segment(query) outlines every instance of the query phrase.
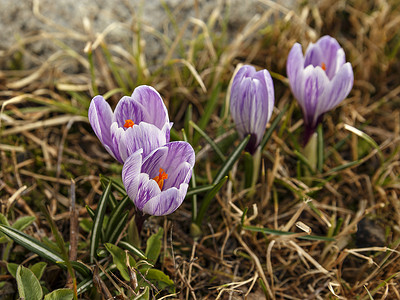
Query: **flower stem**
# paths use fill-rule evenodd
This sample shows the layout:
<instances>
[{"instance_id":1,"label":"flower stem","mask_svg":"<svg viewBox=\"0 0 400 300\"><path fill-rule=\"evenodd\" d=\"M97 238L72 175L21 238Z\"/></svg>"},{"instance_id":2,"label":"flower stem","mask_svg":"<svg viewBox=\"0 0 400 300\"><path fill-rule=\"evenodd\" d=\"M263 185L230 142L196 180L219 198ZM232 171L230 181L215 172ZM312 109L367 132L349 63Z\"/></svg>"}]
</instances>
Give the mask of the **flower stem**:
<instances>
[{"instance_id":1,"label":"flower stem","mask_svg":"<svg viewBox=\"0 0 400 300\"><path fill-rule=\"evenodd\" d=\"M143 214L141 211L137 210L136 211L135 218L135 222L137 229L138 235L140 236L141 231L143 227L143 225L146 219L148 219L150 215L146 214Z\"/></svg>"}]
</instances>

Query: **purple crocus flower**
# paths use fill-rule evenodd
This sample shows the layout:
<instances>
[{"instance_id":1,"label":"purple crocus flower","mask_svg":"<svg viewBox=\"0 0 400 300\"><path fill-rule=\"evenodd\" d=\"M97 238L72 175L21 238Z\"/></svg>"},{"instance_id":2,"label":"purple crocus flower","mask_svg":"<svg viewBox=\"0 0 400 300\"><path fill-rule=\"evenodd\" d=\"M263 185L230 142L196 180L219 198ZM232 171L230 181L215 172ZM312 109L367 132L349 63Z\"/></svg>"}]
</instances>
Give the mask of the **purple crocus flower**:
<instances>
[{"instance_id":1,"label":"purple crocus flower","mask_svg":"<svg viewBox=\"0 0 400 300\"><path fill-rule=\"evenodd\" d=\"M287 62L287 73L291 89L303 111L305 127L305 144L321 120L324 113L330 110L336 106L346 98L352 88L354 79L352 67L350 63L346 62L344 50L340 46L336 39L329 36L324 36L315 43L310 43L307 49L304 58L301 45L297 43L293 46L289 54Z\"/></svg>"},{"instance_id":2,"label":"purple crocus flower","mask_svg":"<svg viewBox=\"0 0 400 300\"><path fill-rule=\"evenodd\" d=\"M146 214L159 216L171 214L180 206L184 199L188 188L188 184L191 177L195 159L195 154L193 149L189 143L180 141L165 144L165 145L153 150L146 158L142 154L142 150L139 150L131 155L126 161L123 167L122 174L122 179L128 195L133 201L136 207L141 211Z\"/></svg>"},{"instance_id":3,"label":"purple crocus flower","mask_svg":"<svg viewBox=\"0 0 400 300\"><path fill-rule=\"evenodd\" d=\"M230 111L237 128L239 135L242 139L249 134L251 135L250 140L245 149L253 154L256 150L265 132L266 125L270 118L273 110L274 102L274 88L272 79L268 71L265 69L257 72L253 66L245 65L239 69L233 80L230 99Z\"/></svg>"},{"instance_id":4,"label":"purple crocus flower","mask_svg":"<svg viewBox=\"0 0 400 300\"><path fill-rule=\"evenodd\" d=\"M169 121L168 113L162 99L157 91L153 87L143 85L136 88L130 97L124 96L118 103L113 113L110 106L102 96L97 96L92 99L89 109L88 114L89 121L95 133L108 152L117 160L122 163L133 153L139 149L143 149L143 155L147 155L155 149L169 142L170 136L170 129L172 125Z\"/></svg>"}]
</instances>

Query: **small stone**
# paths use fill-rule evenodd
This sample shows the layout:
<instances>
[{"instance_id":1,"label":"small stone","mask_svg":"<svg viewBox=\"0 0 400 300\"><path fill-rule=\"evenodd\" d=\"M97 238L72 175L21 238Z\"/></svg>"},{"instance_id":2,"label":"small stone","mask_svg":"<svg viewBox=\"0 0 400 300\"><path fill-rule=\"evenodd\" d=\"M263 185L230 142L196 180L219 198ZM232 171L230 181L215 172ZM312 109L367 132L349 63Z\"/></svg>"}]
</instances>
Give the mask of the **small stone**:
<instances>
[{"instance_id":1,"label":"small stone","mask_svg":"<svg viewBox=\"0 0 400 300\"><path fill-rule=\"evenodd\" d=\"M358 248L377 247L381 247L385 245L385 233L384 229L377 224L377 223L370 219L364 218L359 222L357 226L356 241L356 245Z\"/></svg>"}]
</instances>

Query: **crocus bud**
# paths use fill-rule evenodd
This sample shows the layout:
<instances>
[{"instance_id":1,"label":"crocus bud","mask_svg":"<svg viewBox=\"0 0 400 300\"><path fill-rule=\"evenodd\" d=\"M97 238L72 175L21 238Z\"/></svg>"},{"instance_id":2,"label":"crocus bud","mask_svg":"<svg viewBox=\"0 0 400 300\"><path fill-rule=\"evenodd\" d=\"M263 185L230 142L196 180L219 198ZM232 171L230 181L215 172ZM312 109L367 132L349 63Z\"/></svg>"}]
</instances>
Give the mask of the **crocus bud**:
<instances>
[{"instance_id":1,"label":"crocus bud","mask_svg":"<svg viewBox=\"0 0 400 300\"><path fill-rule=\"evenodd\" d=\"M265 131L266 126L272 114L274 103L274 88L272 78L266 69L256 72L255 68L249 65L245 65L239 69L233 80L230 99L230 111L241 139L250 134L251 136L250 140L245 149L253 155L261 141Z\"/></svg>"},{"instance_id":2,"label":"crocus bud","mask_svg":"<svg viewBox=\"0 0 400 300\"><path fill-rule=\"evenodd\" d=\"M352 67L350 63L346 62L344 50L335 39L329 36L324 36L315 43L310 43L306 51L305 56L303 56L301 45L297 43L293 46L289 54L287 62L287 73L291 89L294 95L302 109L303 113L305 128L305 139L304 144L306 144L309 138L314 132L324 113L332 109L347 97L353 85L354 77Z\"/></svg>"}]
</instances>

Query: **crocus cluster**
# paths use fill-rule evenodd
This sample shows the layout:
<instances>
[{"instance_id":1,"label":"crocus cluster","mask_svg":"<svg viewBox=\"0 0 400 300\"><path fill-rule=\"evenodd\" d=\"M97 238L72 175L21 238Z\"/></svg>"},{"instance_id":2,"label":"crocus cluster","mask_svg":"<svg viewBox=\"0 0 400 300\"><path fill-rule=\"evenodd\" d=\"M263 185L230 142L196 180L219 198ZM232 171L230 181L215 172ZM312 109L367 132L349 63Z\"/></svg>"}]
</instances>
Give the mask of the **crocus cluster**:
<instances>
[{"instance_id":1,"label":"crocus cluster","mask_svg":"<svg viewBox=\"0 0 400 300\"><path fill-rule=\"evenodd\" d=\"M250 140L245 149L252 154L255 152L261 141L265 131L266 125L271 117L274 105L274 88L272 78L266 69L256 72L255 68L249 65L245 65L239 69L233 80L232 84L230 102L230 111L239 135L241 139L250 134Z\"/></svg>"},{"instance_id":2,"label":"crocus cluster","mask_svg":"<svg viewBox=\"0 0 400 300\"><path fill-rule=\"evenodd\" d=\"M310 43L304 57L301 45L297 43L293 46L289 54L287 62L287 73L291 89L303 112L305 128L305 145L321 120L324 113L332 109L347 97L352 88L354 79L352 67L350 63L346 62L344 50L340 46L336 39L329 36L323 36L315 43Z\"/></svg>"},{"instance_id":3,"label":"crocus cluster","mask_svg":"<svg viewBox=\"0 0 400 300\"><path fill-rule=\"evenodd\" d=\"M110 106L102 96L97 96L92 99L88 113L89 121L95 133L107 151L117 160L123 164L122 179L128 195L140 211L147 214L160 216L172 213L180 206L185 197L194 164L195 156L193 148L186 142L170 142L170 130L173 125L169 121L167 108L158 92L150 86L138 86L130 97L125 96L121 99L113 112Z\"/></svg>"}]
</instances>

